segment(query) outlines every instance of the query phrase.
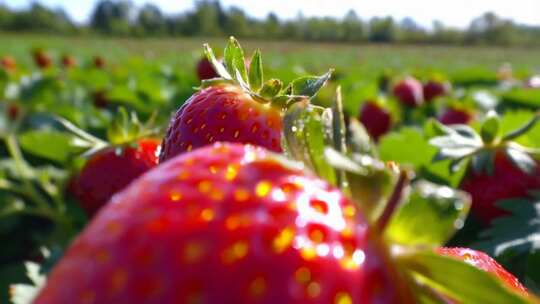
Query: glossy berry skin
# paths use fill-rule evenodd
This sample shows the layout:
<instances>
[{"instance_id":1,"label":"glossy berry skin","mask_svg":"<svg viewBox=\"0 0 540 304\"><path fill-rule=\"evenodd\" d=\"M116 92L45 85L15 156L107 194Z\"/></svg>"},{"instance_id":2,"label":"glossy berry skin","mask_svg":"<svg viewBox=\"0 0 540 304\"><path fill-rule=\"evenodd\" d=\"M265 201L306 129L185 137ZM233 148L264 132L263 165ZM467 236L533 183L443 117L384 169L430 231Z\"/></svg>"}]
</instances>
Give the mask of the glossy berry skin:
<instances>
[{"instance_id":1,"label":"glossy berry skin","mask_svg":"<svg viewBox=\"0 0 540 304\"><path fill-rule=\"evenodd\" d=\"M457 247L455 248L439 248L435 251L441 255L455 258L466 262L482 270L494 275L505 283L509 287L521 293L526 294L528 293L526 288L520 283L518 279L506 270L492 258L488 255L480 251L473 250L468 248L461 248Z\"/></svg>"},{"instance_id":2,"label":"glossy berry skin","mask_svg":"<svg viewBox=\"0 0 540 304\"><path fill-rule=\"evenodd\" d=\"M422 83L416 79L412 77L407 77L396 84L393 89L393 93L396 98L404 105L410 107L418 107L424 102L423 89Z\"/></svg>"},{"instance_id":3,"label":"glossy berry skin","mask_svg":"<svg viewBox=\"0 0 540 304\"><path fill-rule=\"evenodd\" d=\"M495 206L495 202L505 199L524 197L528 195L528 192L534 189L540 189L540 165L537 160L536 173L528 174L517 167L509 160L505 154L501 152L497 152L495 157L493 174L489 175L485 172L479 173L475 172L470 168L460 184L460 188L470 194L472 198L472 213L485 224L489 224L492 219L506 214L506 212Z\"/></svg>"},{"instance_id":4,"label":"glossy berry skin","mask_svg":"<svg viewBox=\"0 0 540 304\"><path fill-rule=\"evenodd\" d=\"M390 112L386 109L379 105L373 101L366 101L362 106L360 110L359 119L366 129L369 135L376 141L383 135L387 133L391 129L392 123Z\"/></svg>"},{"instance_id":5,"label":"glossy berry skin","mask_svg":"<svg viewBox=\"0 0 540 304\"><path fill-rule=\"evenodd\" d=\"M219 76L212 65L205 56L199 60L199 61L197 65L197 75L200 81L205 80L219 77Z\"/></svg>"},{"instance_id":6,"label":"glossy berry skin","mask_svg":"<svg viewBox=\"0 0 540 304\"><path fill-rule=\"evenodd\" d=\"M431 80L430 80L423 85L423 92L424 100L427 102L432 102L435 98L447 95L450 91L450 87L448 83Z\"/></svg>"},{"instance_id":7,"label":"glossy berry skin","mask_svg":"<svg viewBox=\"0 0 540 304\"><path fill-rule=\"evenodd\" d=\"M236 144L218 144L178 156L144 175L113 199L98 215L78 238L53 270L35 304L64 303L80 303L84 299L91 303L332 303L407 303L408 294L401 289L400 281L387 258L386 250L371 236L366 222L351 203L337 190L318 178L288 166L264 149Z\"/></svg>"},{"instance_id":8,"label":"glossy berry skin","mask_svg":"<svg viewBox=\"0 0 540 304\"><path fill-rule=\"evenodd\" d=\"M261 146L276 152L282 152L280 143L282 126L281 111L267 104L263 104L256 101L239 87L235 85L218 85L206 88L192 95L176 113L172 119L162 145L160 161L164 161L178 154L219 141L236 142Z\"/></svg>"},{"instance_id":9,"label":"glossy berry skin","mask_svg":"<svg viewBox=\"0 0 540 304\"><path fill-rule=\"evenodd\" d=\"M63 55L61 59L61 63L64 68L70 68L76 66L76 61L74 57L67 55Z\"/></svg>"},{"instance_id":10,"label":"glossy berry skin","mask_svg":"<svg viewBox=\"0 0 540 304\"><path fill-rule=\"evenodd\" d=\"M45 69L49 68L52 64L52 60L50 56L46 53L43 51L37 51L33 53L33 56L35 64L41 69Z\"/></svg>"},{"instance_id":11,"label":"glossy berry skin","mask_svg":"<svg viewBox=\"0 0 540 304\"><path fill-rule=\"evenodd\" d=\"M451 107L447 109L440 116L438 120L443 124L447 125L460 124L466 124L470 123L473 119L473 114L463 109L455 108L456 107Z\"/></svg>"},{"instance_id":12,"label":"glossy berry skin","mask_svg":"<svg viewBox=\"0 0 540 304\"><path fill-rule=\"evenodd\" d=\"M10 72L14 71L17 67L17 66L16 62L14 58L10 56L5 56L0 60L0 64L5 71Z\"/></svg>"},{"instance_id":13,"label":"glossy berry skin","mask_svg":"<svg viewBox=\"0 0 540 304\"><path fill-rule=\"evenodd\" d=\"M94 215L102 206L106 204L113 195L121 190L139 176L157 165L157 157L159 141L154 139L142 139L137 142L136 147L125 147L121 149L110 147L96 153L88 160L79 174L75 179L72 187L74 195L89 216Z\"/></svg>"}]
</instances>

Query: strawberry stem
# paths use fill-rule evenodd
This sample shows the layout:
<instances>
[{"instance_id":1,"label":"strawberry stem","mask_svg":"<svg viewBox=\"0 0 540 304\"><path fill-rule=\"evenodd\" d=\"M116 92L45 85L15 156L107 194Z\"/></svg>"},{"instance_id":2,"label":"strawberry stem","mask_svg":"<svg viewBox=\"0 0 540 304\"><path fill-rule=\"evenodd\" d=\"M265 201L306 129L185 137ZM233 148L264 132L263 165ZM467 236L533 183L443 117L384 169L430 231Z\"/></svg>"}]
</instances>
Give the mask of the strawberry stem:
<instances>
[{"instance_id":1,"label":"strawberry stem","mask_svg":"<svg viewBox=\"0 0 540 304\"><path fill-rule=\"evenodd\" d=\"M398 180L391 195L386 203L384 211L376 222L376 225L381 232L384 231L390 221L391 218L394 213L399 205L406 189L410 182L411 177L409 171L402 169L399 175Z\"/></svg>"},{"instance_id":2,"label":"strawberry stem","mask_svg":"<svg viewBox=\"0 0 540 304\"><path fill-rule=\"evenodd\" d=\"M524 125L518 129L511 132L505 135L502 139L502 141L509 141L517 138L525 134L535 126L538 121L540 121L540 111L536 113L535 113L534 117L528 122Z\"/></svg>"}]
</instances>

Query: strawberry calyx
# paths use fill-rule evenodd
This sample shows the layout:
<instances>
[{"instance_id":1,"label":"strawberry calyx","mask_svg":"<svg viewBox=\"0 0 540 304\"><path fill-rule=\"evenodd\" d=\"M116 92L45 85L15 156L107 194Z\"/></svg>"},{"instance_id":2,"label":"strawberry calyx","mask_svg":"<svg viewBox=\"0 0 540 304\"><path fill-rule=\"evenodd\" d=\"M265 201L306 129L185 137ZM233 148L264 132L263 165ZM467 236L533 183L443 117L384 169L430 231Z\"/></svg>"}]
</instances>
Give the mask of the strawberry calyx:
<instances>
[{"instance_id":1,"label":"strawberry calyx","mask_svg":"<svg viewBox=\"0 0 540 304\"><path fill-rule=\"evenodd\" d=\"M155 115L151 116L146 123L142 124L135 112L129 112L121 106L107 130L107 141L101 139L94 136L79 128L70 122L62 118L57 117L56 120L68 131L76 137L72 144L84 149L82 157L89 157L104 149L114 147L118 154L122 154L124 148L131 147L136 147L139 140L152 137L159 133L159 129L154 126Z\"/></svg>"},{"instance_id":2,"label":"strawberry calyx","mask_svg":"<svg viewBox=\"0 0 540 304\"><path fill-rule=\"evenodd\" d=\"M537 167L537 163L534 158L540 155L540 150L522 146L512 140L514 140L530 131L540 120L540 112L537 112L532 119L519 128L505 134L501 134L500 125L500 118L494 111L490 111L487 115L481 126L479 134L471 127L464 125L445 126L438 122L433 121L433 128L436 134L429 142L440 150L433 160L438 161L451 159L450 170L453 172L457 171L463 163L470 159L470 166L474 172L479 173L485 172L489 175L493 175L495 156L498 153L502 153L518 168L522 171L528 174L534 173Z\"/></svg>"},{"instance_id":3,"label":"strawberry calyx","mask_svg":"<svg viewBox=\"0 0 540 304\"><path fill-rule=\"evenodd\" d=\"M265 81L262 60L262 56L260 50L256 50L253 54L250 61L249 68L247 67L243 49L234 37L230 37L224 52L223 64L216 57L213 51L208 44L204 44L204 53L208 60L214 68L219 77L201 81L201 88L225 84L232 84L240 87L255 100L264 104L269 103L277 107L285 110L293 103L307 99L312 99L331 77L333 70L330 70L322 76L305 76L294 80L286 86L278 79L272 79Z\"/></svg>"}]
</instances>

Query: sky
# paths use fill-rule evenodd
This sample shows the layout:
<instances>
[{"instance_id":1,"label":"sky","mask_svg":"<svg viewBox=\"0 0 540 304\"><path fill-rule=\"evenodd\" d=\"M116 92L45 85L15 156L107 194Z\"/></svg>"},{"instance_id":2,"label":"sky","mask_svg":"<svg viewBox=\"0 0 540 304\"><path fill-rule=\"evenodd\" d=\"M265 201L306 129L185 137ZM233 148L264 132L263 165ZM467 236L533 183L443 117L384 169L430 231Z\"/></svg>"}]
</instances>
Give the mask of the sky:
<instances>
[{"instance_id":1,"label":"sky","mask_svg":"<svg viewBox=\"0 0 540 304\"><path fill-rule=\"evenodd\" d=\"M301 11L304 16L328 16L341 17L350 9L354 9L361 18L365 19L377 16L386 16L390 15L399 20L405 17L411 17L420 24L429 27L435 19L442 21L445 25L463 28L468 26L471 20L487 11L492 11L501 16L512 19L520 23L540 26L540 0L374 0L238 0L221 0L222 5L226 7L233 5L243 8L249 15L257 17L264 17L270 12L274 12L281 18L293 18ZM39 0L38 2L54 7L63 7L72 17L76 22L86 22L97 0ZM165 13L170 14L193 8L195 0L132 0L137 6L149 2L158 5ZM35 0L0 0L0 2L14 8L22 8L26 7Z\"/></svg>"}]
</instances>

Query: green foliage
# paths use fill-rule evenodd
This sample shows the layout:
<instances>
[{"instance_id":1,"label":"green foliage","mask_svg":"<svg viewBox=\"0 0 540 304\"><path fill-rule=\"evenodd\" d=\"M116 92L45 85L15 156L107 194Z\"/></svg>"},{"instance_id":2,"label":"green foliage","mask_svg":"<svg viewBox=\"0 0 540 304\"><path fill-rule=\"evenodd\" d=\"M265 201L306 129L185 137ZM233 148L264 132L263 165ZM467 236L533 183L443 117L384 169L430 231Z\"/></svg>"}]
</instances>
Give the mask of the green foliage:
<instances>
[{"instance_id":1,"label":"green foliage","mask_svg":"<svg viewBox=\"0 0 540 304\"><path fill-rule=\"evenodd\" d=\"M462 228L470 206L470 198L465 194L449 187L439 186L435 184L424 182L417 182L413 187L412 192L407 202L401 206L394 216L385 232L387 238L397 243L409 245L440 246L445 244L451 237L455 231Z\"/></svg>"}]
</instances>

